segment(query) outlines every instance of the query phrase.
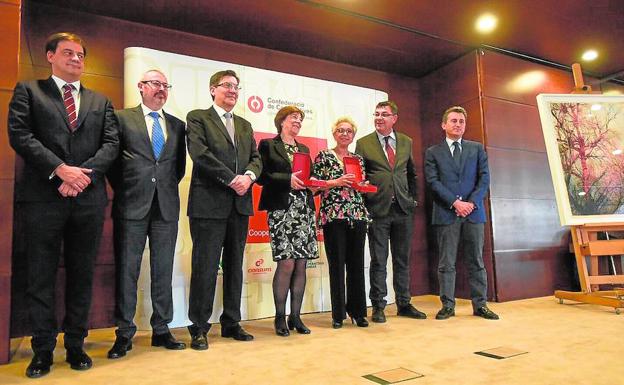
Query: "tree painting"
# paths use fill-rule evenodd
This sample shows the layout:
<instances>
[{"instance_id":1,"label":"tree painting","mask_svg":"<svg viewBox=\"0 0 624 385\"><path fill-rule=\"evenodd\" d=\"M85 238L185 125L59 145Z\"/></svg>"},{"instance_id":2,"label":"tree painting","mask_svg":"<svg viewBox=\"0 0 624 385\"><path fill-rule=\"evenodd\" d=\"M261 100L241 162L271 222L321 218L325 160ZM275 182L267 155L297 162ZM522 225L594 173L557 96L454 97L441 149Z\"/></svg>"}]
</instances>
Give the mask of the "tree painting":
<instances>
[{"instance_id":1,"label":"tree painting","mask_svg":"<svg viewBox=\"0 0 624 385\"><path fill-rule=\"evenodd\" d=\"M569 103L550 103L550 112L554 119L557 143L572 213L574 215L600 215L624 213L624 136L624 120L623 116L624 103L610 103L598 104L571 102Z\"/></svg>"}]
</instances>

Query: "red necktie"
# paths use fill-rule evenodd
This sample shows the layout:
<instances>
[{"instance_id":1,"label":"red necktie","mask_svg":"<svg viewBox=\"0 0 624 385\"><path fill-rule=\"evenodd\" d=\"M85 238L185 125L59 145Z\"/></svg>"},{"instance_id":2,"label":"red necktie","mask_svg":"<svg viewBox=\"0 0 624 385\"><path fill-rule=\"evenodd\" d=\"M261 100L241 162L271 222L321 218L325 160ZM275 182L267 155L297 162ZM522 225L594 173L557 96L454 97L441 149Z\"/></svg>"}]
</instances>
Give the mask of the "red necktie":
<instances>
[{"instance_id":1,"label":"red necktie","mask_svg":"<svg viewBox=\"0 0 624 385\"><path fill-rule=\"evenodd\" d=\"M77 118L75 102L72 93L74 86L70 84L66 84L62 87L63 89L63 99L64 103L67 113L71 131L73 132L77 127Z\"/></svg>"},{"instance_id":2,"label":"red necktie","mask_svg":"<svg viewBox=\"0 0 624 385\"><path fill-rule=\"evenodd\" d=\"M395 154L394 150L390 144L389 139L390 141L390 136L385 136L387 137L384 137L386 144L385 143L385 148L387 155L388 161L391 168L394 168L395 162Z\"/></svg>"}]
</instances>

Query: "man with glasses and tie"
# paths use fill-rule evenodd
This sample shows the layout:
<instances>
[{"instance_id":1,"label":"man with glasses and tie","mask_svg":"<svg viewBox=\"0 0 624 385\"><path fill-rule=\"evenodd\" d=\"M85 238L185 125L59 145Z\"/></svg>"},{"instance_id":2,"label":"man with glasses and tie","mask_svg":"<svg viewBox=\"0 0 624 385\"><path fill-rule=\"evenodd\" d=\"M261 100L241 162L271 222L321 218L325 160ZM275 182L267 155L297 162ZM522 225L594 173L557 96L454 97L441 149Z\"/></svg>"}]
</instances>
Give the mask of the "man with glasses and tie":
<instances>
[{"instance_id":1,"label":"man with glasses and tie","mask_svg":"<svg viewBox=\"0 0 624 385\"><path fill-rule=\"evenodd\" d=\"M98 252L104 220L104 211L108 202L105 174L118 155L118 131L113 106L107 98L84 87L80 80L83 71L86 54L85 44L79 36L71 33L57 33L49 36L45 47L46 57L51 66L52 75L48 79L21 82L16 85L9 107L8 132L10 144L23 160L23 168L16 176L15 185L16 217L20 219L27 265L27 298L34 356L26 371L28 377L34 378L44 376L50 371L58 332L56 317L56 290L57 272L62 258L65 268L65 315L62 326L67 361L74 370L88 370L92 365L92 360L83 349L83 342L88 333L88 318L91 301L94 262Z\"/></svg>"},{"instance_id":2,"label":"man with glasses and tie","mask_svg":"<svg viewBox=\"0 0 624 385\"><path fill-rule=\"evenodd\" d=\"M372 218L372 223L369 227L368 233L371 258L370 265L370 287L369 297L373 305L372 321L379 323L387 322L384 311L387 302L385 298L387 294L387 261L390 249L392 253L393 273L393 284L398 315L418 319L425 319L426 315L411 305L410 282L410 252L413 224L413 212L417 204L417 179L412 154L412 138L395 130L394 127L398 119L398 107L393 101L384 101L377 104L374 115L375 132L363 137L357 141L355 152L363 157L367 176L371 184L378 186L378 193L365 195L365 204Z\"/></svg>"},{"instance_id":3,"label":"man with glasses and tie","mask_svg":"<svg viewBox=\"0 0 624 385\"><path fill-rule=\"evenodd\" d=\"M251 124L246 120L232 113L237 101L240 89L238 76L231 69L215 73L210 79L210 92L214 105L208 109L190 111L187 116L187 130L188 150L193 162L193 167L188 206L191 236L193 243L189 307L189 318L193 324L188 327L191 337L191 348L198 350L208 349L207 334L211 326L209 321L212 314L219 264L221 259L223 272L223 311L220 317L221 336L241 341L250 341L254 338L240 326L241 313L242 265L249 220L249 216L253 215L252 184L261 173L262 166Z\"/></svg>"},{"instance_id":4,"label":"man with glasses and tie","mask_svg":"<svg viewBox=\"0 0 624 385\"><path fill-rule=\"evenodd\" d=\"M427 184L433 195L432 225L435 231L439 259L438 274L442 307L435 319L442 320L455 316L455 281L456 273L455 266L459 244L461 243L469 274L469 283L471 291L473 314L491 320L500 318L486 306L487 294L487 276L482 255L484 240L484 223L486 219L484 204L484 198L489 186L489 173L487 157L482 144L462 138L466 128L467 113L463 107L455 106L449 108L444 112L441 125L446 137L444 141L427 149L425 156L425 176Z\"/></svg>"},{"instance_id":5,"label":"man with glasses and tie","mask_svg":"<svg viewBox=\"0 0 624 385\"><path fill-rule=\"evenodd\" d=\"M185 173L186 158L185 123L164 111L163 107L167 100L171 86L162 72L158 70L146 71L137 85L143 101L138 106L118 111L116 115L119 121L120 154L108 175L114 191L113 211L114 225L114 243L116 262L116 340L107 357L113 359L123 357L132 347L132 340L137 328L133 321L137 302L137 286L145 242L149 238L152 315L150 321L152 328L151 345L173 350L185 349L186 345L173 337L168 327L173 318L172 277L180 207L178 185Z\"/></svg>"}]
</instances>

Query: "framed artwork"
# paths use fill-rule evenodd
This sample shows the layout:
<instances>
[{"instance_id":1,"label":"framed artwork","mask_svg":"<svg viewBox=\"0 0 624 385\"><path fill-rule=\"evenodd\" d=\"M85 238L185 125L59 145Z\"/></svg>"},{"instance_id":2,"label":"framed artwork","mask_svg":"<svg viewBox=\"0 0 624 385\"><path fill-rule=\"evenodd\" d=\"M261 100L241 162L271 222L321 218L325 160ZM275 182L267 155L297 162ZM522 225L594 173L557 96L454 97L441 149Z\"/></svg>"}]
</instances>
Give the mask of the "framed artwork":
<instances>
[{"instance_id":1,"label":"framed artwork","mask_svg":"<svg viewBox=\"0 0 624 385\"><path fill-rule=\"evenodd\" d=\"M537 101L561 225L578 225L590 223L601 223L624 222L624 95L546 94L539 94Z\"/></svg>"}]
</instances>

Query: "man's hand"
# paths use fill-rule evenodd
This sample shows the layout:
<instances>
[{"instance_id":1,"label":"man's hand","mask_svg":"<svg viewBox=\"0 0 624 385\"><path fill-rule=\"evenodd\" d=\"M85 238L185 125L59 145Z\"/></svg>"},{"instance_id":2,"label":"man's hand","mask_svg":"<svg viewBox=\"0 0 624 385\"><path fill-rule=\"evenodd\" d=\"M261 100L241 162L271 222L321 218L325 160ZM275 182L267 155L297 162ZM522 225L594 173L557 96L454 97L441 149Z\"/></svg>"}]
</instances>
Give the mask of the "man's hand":
<instances>
[{"instance_id":1,"label":"man's hand","mask_svg":"<svg viewBox=\"0 0 624 385\"><path fill-rule=\"evenodd\" d=\"M71 189L75 190L80 193L91 183L91 179L88 174L92 173L92 169L83 168L79 167L71 166L64 164L55 169L55 175L59 177L63 182L63 184L67 184Z\"/></svg>"},{"instance_id":2,"label":"man's hand","mask_svg":"<svg viewBox=\"0 0 624 385\"><path fill-rule=\"evenodd\" d=\"M249 188L252 184L251 176L247 175L236 175L235 177L229 185L239 196L243 196L247 192Z\"/></svg>"},{"instance_id":3,"label":"man's hand","mask_svg":"<svg viewBox=\"0 0 624 385\"><path fill-rule=\"evenodd\" d=\"M458 199L453 203L453 207L455 208L456 215L460 217L465 217L471 214L475 207L473 203L471 202L465 202Z\"/></svg>"},{"instance_id":4,"label":"man's hand","mask_svg":"<svg viewBox=\"0 0 624 385\"><path fill-rule=\"evenodd\" d=\"M75 197L82 191L79 191L71 187L68 183L64 182L59 186L58 190L60 194L64 197Z\"/></svg>"}]
</instances>

